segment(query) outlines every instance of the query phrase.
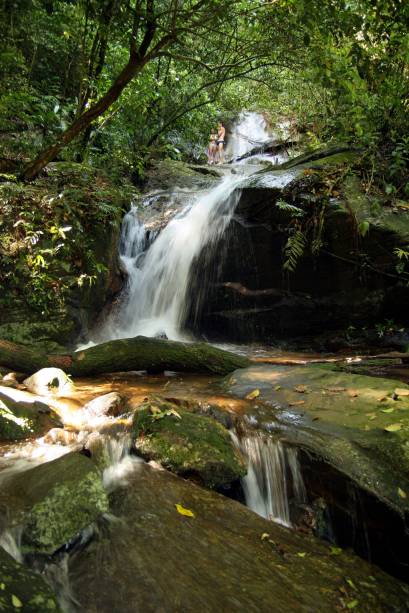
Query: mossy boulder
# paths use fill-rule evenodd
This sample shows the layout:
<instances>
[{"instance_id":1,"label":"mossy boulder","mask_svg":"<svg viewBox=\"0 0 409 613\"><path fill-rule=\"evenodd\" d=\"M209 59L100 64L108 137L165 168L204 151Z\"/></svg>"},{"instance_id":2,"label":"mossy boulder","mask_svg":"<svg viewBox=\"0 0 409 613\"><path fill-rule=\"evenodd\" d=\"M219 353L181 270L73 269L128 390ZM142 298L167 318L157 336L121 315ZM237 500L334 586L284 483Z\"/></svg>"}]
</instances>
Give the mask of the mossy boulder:
<instances>
[{"instance_id":1,"label":"mossy boulder","mask_svg":"<svg viewBox=\"0 0 409 613\"><path fill-rule=\"evenodd\" d=\"M70 453L52 461L41 465L10 478L3 486L0 496L0 502L10 510L9 526L19 525L23 527L22 541L23 551L51 554L68 542L82 530L108 510L108 498L102 483L100 471L90 459L79 453Z\"/></svg>"},{"instance_id":2,"label":"mossy boulder","mask_svg":"<svg viewBox=\"0 0 409 613\"><path fill-rule=\"evenodd\" d=\"M136 451L146 459L157 461L170 470L180 475L195 478L208 487L215 488L227 487L246 473L245 465L233 447L229 433L222 425L211 418L193 413L163 399L157 399L145 403L134 413L133 430Z\"/></svg>"},{"instance_id":3,"label":"mossy boulder","mask_svg":"<svg viewBox=\"0 0 409 613\"><path fill-rule=\"evenodd\" d=\"M0 441L19 440L31 437L37 437L42 435L50 429L54 427L62 425L58 416L49 405L39 400L34 396L25 392L4 386L0 386Z\"/></svg>"},{"instance_id":4,"label":"mossy boulder","mask_svg":"<svg viewBox=\"0 0 409 613\"><path fill-rule=\"evenodd\" d=\"M55 596L52 592L50 588L39 575L13 559L5 550L0 547L0 611L22 611L25 613L58 613L60 609Z\"/></svg>"}]
</instances>

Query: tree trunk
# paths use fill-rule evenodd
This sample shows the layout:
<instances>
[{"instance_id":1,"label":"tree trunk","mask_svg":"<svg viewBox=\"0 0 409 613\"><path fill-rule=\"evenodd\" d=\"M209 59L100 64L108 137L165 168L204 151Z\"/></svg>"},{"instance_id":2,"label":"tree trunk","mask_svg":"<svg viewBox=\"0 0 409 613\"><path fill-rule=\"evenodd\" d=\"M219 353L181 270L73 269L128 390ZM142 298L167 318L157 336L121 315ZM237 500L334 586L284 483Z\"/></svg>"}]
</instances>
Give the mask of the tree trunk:
<instances>
[{"instance_id":1,"label":"tree trunk","mask_svg":"<svg viewBox=\"0 0 409 613\"><path fill-rule=\"evenodd\" d=\"M140 57L139 55L131 54L129 61L105 95L86 111L80 115L62 135L56 143L42 152L37 158L26 167L22 174L23 178L27 180L33 180L39 173L50 161L54 160L61 150L72 141L75 137L89 126L93 121L104 113L119 97L124 89L141 70L148 61L148 57Z\"/></svg>"},{"instance_id":2,"label":"tree trunk","mask_svg":"<svg viewBox=\"0 0 409 613\"><path fill-rule=\"evenodd\" d=\"M111 372L141 370L147 370L151 372L162 372L166 370L185 372L195 372L225 375L238 368L247 367L250 363L249 359L216 348L204 343L185 343L138 336L134 338L110 341L84 350L64 355L52 354L48 355L41 351L12 343L8 341L0 340L0 364L12 369L30 374L44 367L57 367L74 376L87 376Z\"/></svg>"}]
</instances>

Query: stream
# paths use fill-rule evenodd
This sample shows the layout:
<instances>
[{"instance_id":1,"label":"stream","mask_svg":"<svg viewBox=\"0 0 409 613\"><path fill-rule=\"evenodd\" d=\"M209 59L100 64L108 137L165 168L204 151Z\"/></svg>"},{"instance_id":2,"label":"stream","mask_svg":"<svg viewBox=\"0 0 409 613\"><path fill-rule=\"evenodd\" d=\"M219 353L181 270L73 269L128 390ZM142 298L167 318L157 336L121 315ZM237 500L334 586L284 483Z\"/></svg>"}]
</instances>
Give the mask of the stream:
<instances>
[{"instance_id":1,"label":"stream","mask_svg":"<svg viewBox=\"0 0 409 613\"><path fill-rule=\"evenodd\" d=\"M407 556L399 542L407 527L396 523L397 507L377 498L375 514L369 518L365 496L373 496L372 482L359 483L352 473L339 467L314 445L320 436L323 450L329 444L323 435L339 440L345 433L344 424L335 424L329 434L324 428L317 434L323 416L308 406L308 394L339 395L350 389L346 383L319 383L319 391L314 390L314 365L326 378L365 367L372 369L369 358L361 355L296 353L269 346L218 344L221 348L251 357L255 369L251 383L238 379L175 373L151 374L141 371L75 380L75 388L62 396L50 394L46 399L64 426L53 428L42 437L0 447L0 485L3 492L0 544L18 563L23 561L40 573L54 590L62 610L69 613L84 611L181 611L214 610L220 597L220 611L246 610L330 610L325 603L314 609L314 598L302 608L286 603L301 586L285 587L286 548L299 561L315 552L311 534L327 540L334 547L352 548L366 560L373 561L398 578L407 581ZM188 342L196 339L188 323L194 300L204 300L206 287L196 296L190 295L202 273L196 265L205 254L213 256L235 213L242 185L268 162L278 163L284 159L262 153L234 162L272 138L263 116L245 112L232 132L227 151L231 163L221 167L221 176L210 189L184 194L184 204L159 233L148 232L135 205L124 215L118 253L126 276L126 286L116 304L81 348L111 340L141 335ZM167 474L157 462L135 455L133 447L133 412L145 402L165 398L177 411L194 406L200 415L210 416L228 429L234 448L246 466L246 474L214 500L201 488ZM13 490L24 476L71 455L92 458L101 469L104 505L98 517L66 543L63 537L57 550L32 554L22 536L22 527L13 515L25 502L15 501ZM283 608L269 609L267 592L260 586L260 605L224 569L234 564L244 575L256 552L241 552L241 532L254 521L257 528L257 542L270 539L279 561L276 590ZM166 500L174 500L200 514L200 504L211 514L217 507L214 522L232 543L228 552L221 536L201 518L196 533L184 516L178 543L171 544L169 532L180 529L172 523L181 518L165 514ZM197 589L191 605L161 577L151 577L161 558L154 558L155 541L163 549L163 567L169 576L173 571L168 559L173 559L181 592ZM312 378L290 398L271 399L271 391L296 390L296 383L281 382L293 368L308 369ZM386 359L373 374L386 378L393 376L404 384L409 381L408 368L400 362ZM121 399L121 410L100 410L93 400L110 393ZM271 185L283 186L293 178L292 172L275 170L269 179ZM178 549L190 533L203 557L191 561L192 551ZM206 566L207 539L225 553L225 565L211 552ZM327 483L338 479L346 499L338 500ZM200 569L196 580L181 562L183 555ZM206 577L215 581L215 594L206 605ZM126 589L119 580L117 592L107 578L121 571ZM224 500L233 518L231 529L218 500ZM392 522L381 539L379 522ZM324 369L339 365L345 370L339 374ZM257 564L253 573L268 580ZM211 573L212 559L222 578ZM279 540L289 540L280 554ZM308 533L307 542L296 541ZM353 498L355 509L347 508ZM140 580L140 594L135 592Z\"/></svg>"}]
</instances>

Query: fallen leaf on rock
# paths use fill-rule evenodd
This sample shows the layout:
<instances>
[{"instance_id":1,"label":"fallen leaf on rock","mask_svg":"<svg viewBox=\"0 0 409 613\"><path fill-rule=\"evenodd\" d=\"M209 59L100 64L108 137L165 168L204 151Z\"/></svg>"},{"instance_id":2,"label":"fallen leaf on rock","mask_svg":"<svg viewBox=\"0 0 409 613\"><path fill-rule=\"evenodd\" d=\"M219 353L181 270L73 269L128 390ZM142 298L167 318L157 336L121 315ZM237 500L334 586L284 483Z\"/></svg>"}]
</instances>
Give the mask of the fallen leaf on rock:
<instances>
[{"instance_id":1,"label":"fallen leaf on rock","mask_svg":"<svg viewBox=\"0 0 409 613\"><path fill-rule=\"evenodd\" d=\"M352 389L348 389L350 390L347 390L348 395L352 398L354 397L358 397L359 394L358 394L357 390Z\"/></svg>"},{"instance_id":2,"label":"fallen leaf on rock","mask_svg":"<svg viewBox=\"0 0 409 613\"><path fill-rule=\"evenodd\" d=\"M342 549L338 547L332 546L330 548L330 553L333 555L338 555L342 553Z\"/></svg>"},{"instance_id":3,"label":"fallen leaf on rock","mask_svg":"<svg viewBox=\"0 0 409 613\"><path fill-rule=\"evenodd\" d=\"M389 408L387 409L381 409L381 412L386 413L390 413L394 412L394 408Z\"/></svg>"},{"instance_id":4,"label":"fallen leaf on rock","mask_svg":"<svg viewBox=\"0 0 409 613\"><path fill-rule=\"evenodd\" d=\"M352 589L356 590L356 587L352 580L349 578L347 578L345 579L347 583Z\"/></svg>"},{"instance_id":5,"label":"fallen leaf on rock","mask_svg":"<svg viewBox=\"0 0 409 613\"><path fill-rule=\"evenodd\" d=\"M297 401L289 402L289 406L299 406L305 404L305 401L303 400L299 400L301 401Z\"/></svg>"},{"instance_id":6,"label":"fallen leaf on rock","mask_svg":"<svg viewBox=\"0 0 409 613\"><path fill-rule=\"evenodd\" d=\"M246 399L250 400L254 399L259 396L260 392L259 389L256 389L252 391L245 396Z\"/></svg>"},{"instance_id":7,"label":"fallen leaf on rock","mask_svg":"<svg viewBox=\"0 0 409 613\"><path fill-rule=\"evenodd\" d=\"M384 402L388 400L387 396L383 396L379 398L376 400L379 402Z\"/></svg>"},{"instance_id":8,"label":"fallen leaf on rock","mask_svg":"<svg viewBox=\"0 0 409 613\"><path fill-rule=\"evenodd\" d=\"M191 517L194 518L195 516L195 514L189 509L185 508L181 505L179 504L175 504L176 509L178 512L180 514L187 517Z\"/></svg>"},{"instance_id":9,"label":"fallen leaf on rock","mask_svg":"<svg viewBox=\"0 0 409 613\"><path fill-rule=\"evenodd\" d=\"M338 393L346 391L346 388L342 387L328 387L327 386L326 391L333 393Z\"/></svg>"},{"instance_id":10,"label":"fallen leaf on rock","mask_svg":"<svg viewBox=\"0 0 409 613\"><path fill-rule=\"evenodd\" d=\"M280 385L276 385L273 389L275 390L273 391L278 391L282 389Z\"/></svg>"},{"instance_id":11,"label":"fallen leaf on rock","mask_svg":"<svg viewBox=\"0 0 409 613\"><path fill-rule=\"evenodd\" d=\"M395 394L399 396L409 396L409 389L401 388L396 388L394 391Z\"/></svg>"},{"instance_id":12,"label":"fallen leaf on rock","mask_svg":"<svg viewBox=\"0 0 409 613\"><path fill-rule=\"evenodd\" d=\"M407 496L406 492L402 490L402 489L398 487L398 492L399 496L403 499L406 499L407 497Z\"/></svg>"},{"instance_id":13,"label":"fallen leaf on rock","mask_svg":"<svg viewBox=\"0 0 409 613\"><path fill-rule=\"evenodd\" d=\"M296 391L298 393L306 393L307 391L307 386L303 385L298 385L294 387L294 391Z\"/></svg>"},{"instance_id":14,"label":"fallen leaf on rock","mask_svg":"<svg viewBox=\"0 0 409 613\"><path fill-rule=\"evenodd\" d=\"M384 430L388 431L389 432L395 432L399 431L402 427L402 424L400 423L395 423L385 427Z\"/></svg>"}]
</instances>

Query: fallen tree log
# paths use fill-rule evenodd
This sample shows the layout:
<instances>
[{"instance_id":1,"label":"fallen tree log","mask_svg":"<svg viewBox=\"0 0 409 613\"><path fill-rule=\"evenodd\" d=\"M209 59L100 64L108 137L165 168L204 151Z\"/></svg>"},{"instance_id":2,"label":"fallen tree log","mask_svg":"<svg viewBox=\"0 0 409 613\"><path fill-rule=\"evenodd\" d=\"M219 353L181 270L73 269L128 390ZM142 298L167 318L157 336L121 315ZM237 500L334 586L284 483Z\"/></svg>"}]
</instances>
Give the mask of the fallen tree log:
<instances>
[{"instance_id":1,"label":"fallen tree log","mask_svg":"<svg viewBox=\"0 0 409 613\"><path fill-rule=\"evenodd\" d=\"M44 367L57 367L74 376L86 376L112 372L139 370L146 370L150 372L162 372L166 370L185 372L207 373L225 375L238 368L246 367L251 363L247 358L219 349L205 343L186 343L139 336L134 338L115 340L79 351L65 354L47 354L39 350L0 339L0 365L30 374Z\"/></svg>"}]
</instances>

